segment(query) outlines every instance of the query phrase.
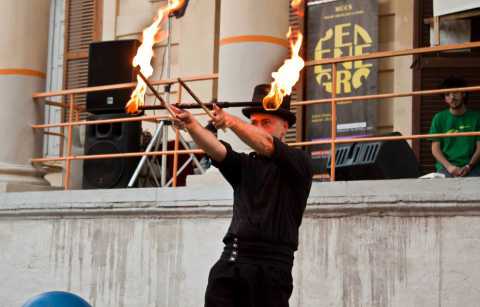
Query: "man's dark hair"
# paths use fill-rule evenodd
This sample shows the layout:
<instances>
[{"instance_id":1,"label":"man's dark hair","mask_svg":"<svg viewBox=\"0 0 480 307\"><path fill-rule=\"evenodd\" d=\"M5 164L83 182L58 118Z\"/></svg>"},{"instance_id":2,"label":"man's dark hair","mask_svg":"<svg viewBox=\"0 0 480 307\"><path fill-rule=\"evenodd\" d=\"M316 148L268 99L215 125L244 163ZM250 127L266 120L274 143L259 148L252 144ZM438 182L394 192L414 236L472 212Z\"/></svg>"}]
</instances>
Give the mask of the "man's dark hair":
<instances>
[{"instance_id":1,"label":"man's dark hair","mask_svg":"<svg viewBox=\"0 0 480 307\"><path fill-rule=\"evenodd\" d=\"M462 77L454 76L449 76L448 78L444 79L440 86L440 89L455 88L467 87L467 83ZM463 93L465 94L464 99L465 103L468 99L468 93ZM443 99L447 93L443 93L442 95L441 93L442 99Z\"/></svg>"}]
</instances>

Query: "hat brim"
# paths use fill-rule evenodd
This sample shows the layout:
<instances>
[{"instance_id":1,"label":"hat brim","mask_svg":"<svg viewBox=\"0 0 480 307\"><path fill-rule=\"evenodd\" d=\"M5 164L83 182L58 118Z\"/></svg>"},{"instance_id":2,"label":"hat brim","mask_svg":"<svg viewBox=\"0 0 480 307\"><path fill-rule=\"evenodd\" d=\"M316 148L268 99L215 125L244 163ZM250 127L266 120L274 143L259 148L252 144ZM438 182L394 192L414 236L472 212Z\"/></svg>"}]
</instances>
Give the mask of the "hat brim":
<instances>
[{"instance_id":1,"label":"hat brim","mask_svg":"<svg viewBox=\"0 0 480 307\"><path fill-rule=\"evenodd\" d=\"M274 111L268 111L263 108L264 107L258 106L254 106L256 107L249 107L242 109L242 113L248 118L250 118L250 115L253 114L258 113L269 114L277 116L287 121L289 126L290 127L291 127L295 124L296 120L296 116L295 114L291 112L281 108Z\"/></svg>"}]
</instances>

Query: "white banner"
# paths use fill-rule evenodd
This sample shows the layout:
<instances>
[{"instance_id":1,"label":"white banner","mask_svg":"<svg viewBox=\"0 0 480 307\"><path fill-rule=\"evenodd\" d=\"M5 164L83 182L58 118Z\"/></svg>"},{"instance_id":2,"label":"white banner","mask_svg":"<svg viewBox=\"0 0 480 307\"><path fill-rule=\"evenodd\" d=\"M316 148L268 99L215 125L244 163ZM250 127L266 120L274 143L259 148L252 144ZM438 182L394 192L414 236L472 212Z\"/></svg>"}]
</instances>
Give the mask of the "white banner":
<instances>
[{"instance_id":1,"label":"white banner","mask_svg":"<svg viewBox=\"0 0 480 307\"><path fill-rule=\"evenodd\" d=\"M476 8L480 8L480 0L433 0L434 8L434 16L440 16L454 13L472 9Z\"/></svg>"}]
</instances>

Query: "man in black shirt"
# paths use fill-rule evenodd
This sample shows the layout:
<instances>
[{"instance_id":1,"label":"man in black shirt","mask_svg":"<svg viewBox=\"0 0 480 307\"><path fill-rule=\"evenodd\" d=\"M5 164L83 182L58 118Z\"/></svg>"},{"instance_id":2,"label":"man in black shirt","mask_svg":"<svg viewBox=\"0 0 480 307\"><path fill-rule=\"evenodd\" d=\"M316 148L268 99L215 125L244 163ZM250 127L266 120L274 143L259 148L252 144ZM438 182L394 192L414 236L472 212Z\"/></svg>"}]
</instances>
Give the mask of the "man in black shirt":
<instances>
[{"instance_id":1,"label":"man in black shirt","mask_svg":"<svg viewBox=\"0 0 480 307\"><path fill-rule=\"evenodd\" d=\"M243 114L250 118L251 125L215 106L213 124L218 128L229 128L255 151L249 154L235 152L228 143L217 140L213 134L201 126L189 112L175 109L177 117L176 125L187 130L197 144L212 158L212 162L232 186L234 191L233 215L229 229L224 238L225 248L220 258L210 272L205 298L205 307L281 307L288 306L288 301L293 289L291 272L294 254L298 246L298 230L301 223L312 181L312 170L309 155L300 149L292 148L282 142L289 126L295 124L295 115L289 111L290 97L286 95L280 108L275 111L266 111L260 106L253 106L242 110ZM254 89L253 102L258 104L269 91L271 85L263 84Z\"/></svg>"}]
</instances>

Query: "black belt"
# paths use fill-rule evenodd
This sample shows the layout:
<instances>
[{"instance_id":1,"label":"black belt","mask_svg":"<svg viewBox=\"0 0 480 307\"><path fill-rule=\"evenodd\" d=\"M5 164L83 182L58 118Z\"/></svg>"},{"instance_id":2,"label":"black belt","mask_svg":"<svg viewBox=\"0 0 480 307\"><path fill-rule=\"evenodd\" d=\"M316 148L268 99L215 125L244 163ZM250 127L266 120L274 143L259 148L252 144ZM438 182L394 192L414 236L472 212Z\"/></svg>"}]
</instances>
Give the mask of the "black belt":
<instances>
[{"instance_id":1,"label":"black belt","mask_svg":"<svg viewBox=\"0 0 480 307\"><path fill-rule=\"evenodd\" d=\"M287 265L291 268L293 266L294 250L289 247L274 244L243 241L235 237L234 237L226 243L220 259L232 262L259 263L270 263L274 262L280 264Z\"/></svg>"}]
</instances>

